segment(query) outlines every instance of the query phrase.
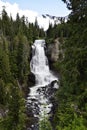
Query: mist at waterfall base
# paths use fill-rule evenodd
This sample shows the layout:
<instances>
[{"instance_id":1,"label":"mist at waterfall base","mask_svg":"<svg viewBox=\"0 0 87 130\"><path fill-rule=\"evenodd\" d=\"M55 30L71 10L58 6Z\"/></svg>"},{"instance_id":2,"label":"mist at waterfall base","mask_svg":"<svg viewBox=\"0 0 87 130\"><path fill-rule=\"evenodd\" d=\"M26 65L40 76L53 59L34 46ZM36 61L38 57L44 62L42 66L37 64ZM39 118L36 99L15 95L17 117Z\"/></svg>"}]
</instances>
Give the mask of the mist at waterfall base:
<instances>
[{"instance_id":1,"label":"mist at waterfall base","mask_svg":"<svg viewBox=\"0 0 87 130\"><path fill-rule=\"evenodd\" d=\"M30 63L30 67L31 71L35 76L35 80L36 82L35 86L30 87L29 90L30 88L30 93L28 94L27 101L27 107L32 110L33 116L38 119L38 121L43 119L44 115L46 118L49 114L51 110L52 106L52 104L50 100L50 96L49 91L51 91L52 88L57 89L58 87L58 83L57 85L58 78L52 74L52 73L49 69L49 67L48 60L45 54L45 48L44 50L45 44L45 40L35 40L34 44L32 46L32 58ZM30 130L38 130L38 128L35 128L35 125L38 123L33 123L35 124L32 124L31 128L28 129ZM50 85L54 80L55 82L52 87L49 87Z\"/></svg>"}]
</instances>

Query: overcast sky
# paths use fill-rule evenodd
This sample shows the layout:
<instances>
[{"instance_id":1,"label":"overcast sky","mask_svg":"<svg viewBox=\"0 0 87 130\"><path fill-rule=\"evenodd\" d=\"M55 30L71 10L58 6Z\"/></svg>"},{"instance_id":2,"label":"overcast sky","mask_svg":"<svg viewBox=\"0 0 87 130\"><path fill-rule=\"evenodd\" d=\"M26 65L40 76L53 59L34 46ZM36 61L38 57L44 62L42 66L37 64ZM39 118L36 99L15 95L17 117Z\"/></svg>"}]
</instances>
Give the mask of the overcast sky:
<instances>
[{"instance_id":1,"label":"overcast sky","mask_svg":"<svg viewBox=\"0 0 87 130\"><path fill-rule=\"evenodd\" d=\"M48 27L49 23L49 18L45 19L40 15L45 14L47 14L55 16L67 16L69 13L68 9L66 8L66 4L63 3L62 0L0 0L0 13L2 9L3 4L6 8L7 13L8 11L8 15L12 15L12 16L15 20L16 16L17 12L18 12L20 16L25 15L27 18L28 16L28 18L30 22L34 22L35 21L35 17L39 18L38 19L38 22L41 27L44 27L45 31ZM53 22L52 19L51 22Z\"/></svg>"}]
</instances>

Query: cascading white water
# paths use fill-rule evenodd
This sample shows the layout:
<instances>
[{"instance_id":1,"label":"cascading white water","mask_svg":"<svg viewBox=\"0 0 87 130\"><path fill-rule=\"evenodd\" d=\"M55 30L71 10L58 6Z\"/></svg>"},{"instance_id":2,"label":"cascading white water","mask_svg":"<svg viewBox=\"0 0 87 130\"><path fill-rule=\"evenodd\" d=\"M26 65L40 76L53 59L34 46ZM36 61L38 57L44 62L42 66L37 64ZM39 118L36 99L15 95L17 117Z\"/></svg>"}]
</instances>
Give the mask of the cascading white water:
<instances>
[{"instance_id":1,"label":"cascading white water","mask_svg":"<svg viewBox=\"0 0 87 130\"><path fill-rule=\"evenodd\" d=\"M36 80L36 84L39 85L43 85L43 86L47 85L54 80L57 80L57 78L51 74L50 70L49 69L48 60L46 56L45 55L44 47L45 45L45 40L35 40L35 42L32 46L33 51L33 55L32 59L30 63L30 66L31 72L35 74Z\"/></svg>"},{"instance_id":2,"label":"cascading white water","mask_svg":"<svg viewBox=\"0 0 87 130\"><path fill-rule=\"evenodd\" d=\"M56 80L57 81L59 80L53 75L49 69L49 66L47 57L46 57L44 48L45 46L45 40L35 40L34 44L32 46L32 59L30 63L30 67L31 71L35 76L36 80L36 85L30 88L30 92L28 96L27 103L28 104L32 106L32 110L33 110L34 117L38 117L40 119L44 116L44 112L46 116L50 111L52 106L52 104L44 93L46 93L47 84L48 86L51 82ZM40 113L36 113L36 106L38 106L39 112Z\"/></svg>"}]
</instances>

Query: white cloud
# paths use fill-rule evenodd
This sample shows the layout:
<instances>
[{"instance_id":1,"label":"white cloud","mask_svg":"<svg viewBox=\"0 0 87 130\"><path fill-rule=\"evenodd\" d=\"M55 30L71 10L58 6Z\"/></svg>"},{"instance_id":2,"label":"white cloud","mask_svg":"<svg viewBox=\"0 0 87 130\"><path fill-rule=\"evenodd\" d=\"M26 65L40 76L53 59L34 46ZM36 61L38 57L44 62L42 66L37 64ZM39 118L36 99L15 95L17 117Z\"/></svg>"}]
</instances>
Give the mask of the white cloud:
<instances>
[{"instance_id":1,"label":"white cloud","mask_svg":"<svg viewBox=\"0 0 87 130\"><path fill-rule=\"evenodd\" d=\"M37 12L30 10L24 10L20 9L18 4L16 3L12 4L8 2L4 2L1 0L0 1L0 15L1 13L4 5L6 8L5 8L7 13L8 13L9 16L12 15L13 19L16 19L16 14L19 13L19 16L22 17L23 15L28 18L29 23L30 22L34 22L36 17L37 17L38 22L39 26L44 28L45 31L47 29L49 25L49 21L53 23L53 21L48 18L44 18L41 16L39 16L38 12Z\"/></svg>"},{"instance_id":2,"label":"white cloud","mask_svg":"<svg viewBox=\"0 0 87 130\"><path fill-rule=\"evenodd\" d=\"M20 17L24 15L26 15L24 16L30 18L30 22L34 22L35 17L39 16L38 15L38 13L34 11L28 10L22 10L20 9L18 4L17 3L11 4L8 2L3 2L0 0L0 10L1 12L4 5L6 7L6 11L10 17L11 14L14 20L15 18L16 20L16 14L19 13Z\"/></svg>"}]
</instances>

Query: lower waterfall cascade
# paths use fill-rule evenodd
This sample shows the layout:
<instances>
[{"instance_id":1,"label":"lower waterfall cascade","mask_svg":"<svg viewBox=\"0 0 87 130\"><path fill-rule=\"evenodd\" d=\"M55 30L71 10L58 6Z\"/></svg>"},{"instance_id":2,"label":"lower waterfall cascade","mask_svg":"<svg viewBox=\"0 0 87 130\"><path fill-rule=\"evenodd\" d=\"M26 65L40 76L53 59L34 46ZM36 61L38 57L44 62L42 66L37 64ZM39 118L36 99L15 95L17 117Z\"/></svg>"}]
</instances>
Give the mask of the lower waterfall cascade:
<instances>
[{"instance_id":1,"label":"lower waterfall cascade","mask_svg":"<svg viewBox=\"0 0 87 130\"><path fill-rule=\"evenodd\" d=\"M30 63L30 67L31 73L33 73L35 76L35 82L36 82L35 86L29 87L30 91L27 98L27 108L31 109L34 117L35 118L39 119L37 120L42 120L44 116L45 113L45 116L48 116L50 112L53 105L52 104L50 100L49 99L49 94L48 89L52 89L49 87L48 87L54 80L55 82L52 87L56 89L58 89L58 87L59 87L57 82L58 80L58 78L54 75L53 74L49 69L49 65L48 60L45 54L45 48L44 50L45 44L45 40L35 40L35 41L32 46L32 58ZM32 124L31 128L27 129L30 130L39 130L33 127L36 127L34 126L36 125Z\"/></svg>"}]
</instances>

